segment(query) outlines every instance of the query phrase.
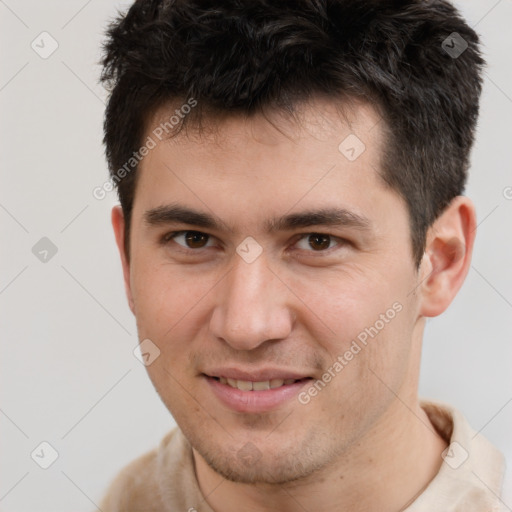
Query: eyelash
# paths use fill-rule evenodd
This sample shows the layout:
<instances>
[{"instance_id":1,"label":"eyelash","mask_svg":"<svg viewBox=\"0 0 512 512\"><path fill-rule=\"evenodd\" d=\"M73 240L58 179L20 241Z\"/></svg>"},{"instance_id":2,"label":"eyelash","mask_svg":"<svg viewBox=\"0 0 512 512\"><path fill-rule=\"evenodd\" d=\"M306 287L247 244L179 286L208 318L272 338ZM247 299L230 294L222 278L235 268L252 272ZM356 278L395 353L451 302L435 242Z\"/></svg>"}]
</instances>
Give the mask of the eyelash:
<instances>
[{"instance_id":1,"label":"eyelash","mask_svg":"<svg viewBox=\"0 0 512 512\"><path fill-rule=\"evenodd\" d=\"M317 232L311 232L309 233L303 233L295 243L297 243L307 237L313 235L317 235L329 238L329 242L334 240L338 242L338 246L329 248L330 249L315 251L311 250L306 252L312 253L321 257L326 254L330 254L333 249L340 248L351 243L348 240L325 233ZM179 235L190 233L208 236L207 244L213 236L203 232L192 230L179 230L181 231L176 231L165 234L161 239L161 244L166 245ZM197 253L204 249L209 247L203 247L196 249L187 248L179 244L177 244L182 252L189 253Z\"/></svg>"}]
</instances>

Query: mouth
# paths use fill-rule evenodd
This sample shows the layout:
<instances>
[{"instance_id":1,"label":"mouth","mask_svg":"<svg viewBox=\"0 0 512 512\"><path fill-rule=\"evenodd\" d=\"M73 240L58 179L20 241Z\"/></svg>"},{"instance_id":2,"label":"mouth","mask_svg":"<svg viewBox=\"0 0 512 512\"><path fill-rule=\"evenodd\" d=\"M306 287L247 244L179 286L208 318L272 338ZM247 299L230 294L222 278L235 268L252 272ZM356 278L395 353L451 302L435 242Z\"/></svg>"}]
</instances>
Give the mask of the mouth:
<instances>
[{"instance_id":1,"label":"mouth","mask_svg":"<svg viewBox=\"0 0 512 512\"><path fill-rule=\"evenodd\" d=\"M297 382L301 382L307 380L312 380L311 377L306 377L298 379L274 379L262 381L256 381L240 380L223 377L218 377L214 376L209 378L211 378L222 384L225 384L233 388L243 391L262 391L279 388L283 386L288 386Z\"/></svg>"},{"instance_id":2,"label":"mouth","mask_svg":"<svg viewBox=\"0 0 512 512\"><path fill-rule=\"evenodd\" d=\"M209 375L204 373L200 376L206 381L210 393L225 407L237 413L261 413L276 410L290 404L303 387L314 381L313 377L291 376L286 374L286 378L269 378L265 380L261 377L252 377L258 380L249 380L223 375Z\"/></svg>"}]
</instances>

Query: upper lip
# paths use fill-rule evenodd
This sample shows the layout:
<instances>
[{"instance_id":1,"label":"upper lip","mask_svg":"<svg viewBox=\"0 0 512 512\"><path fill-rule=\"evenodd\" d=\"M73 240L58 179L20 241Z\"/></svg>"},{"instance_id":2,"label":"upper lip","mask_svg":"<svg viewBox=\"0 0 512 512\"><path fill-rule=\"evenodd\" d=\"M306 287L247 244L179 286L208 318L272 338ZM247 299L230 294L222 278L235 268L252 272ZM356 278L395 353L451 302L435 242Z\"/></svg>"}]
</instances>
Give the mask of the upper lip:
<instances>
[{"instance_id":1,"label":"upper lip","mask_svg":"<svg viewBox=\"0 0 512 512\"><path fill-rule=\"evenodd\" d=\"M221 377L239 380L257 382L262 382L277 379L285 380L290 379L300 380L311 376L288 370L271 368L256 370L247 370L232 368L215 368L204 372L207 376L214 377Z\"/></svg>"}]
</instances>

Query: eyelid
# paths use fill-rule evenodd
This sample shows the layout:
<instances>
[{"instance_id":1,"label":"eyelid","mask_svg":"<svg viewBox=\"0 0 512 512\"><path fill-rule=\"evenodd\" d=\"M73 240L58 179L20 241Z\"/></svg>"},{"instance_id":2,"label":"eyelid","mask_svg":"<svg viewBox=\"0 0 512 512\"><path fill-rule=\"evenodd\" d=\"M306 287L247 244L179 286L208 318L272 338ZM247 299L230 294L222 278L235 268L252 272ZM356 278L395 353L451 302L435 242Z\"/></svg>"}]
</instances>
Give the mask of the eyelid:
<instances>
[{"instance_id":1,"label":"eyelid","mask_svg":"<svg viewBox=\"0 0 512 512\"><path fill-rule=\"evenodd\" d=\"M327 249L319 251L309 250L305 250L306 252L319 255L324 254L330 254L331 251L338 249L349 243L346 239L327 233L312 231L314 232L303 233L297 234L297 239L293 245L297 244L309 236L314 235L325 236L330 238L330 242L336 242L336 245ZM301 251L305 249L303 249L297 249Z\"/></svg>"},{"instance_id":2,"label":"eyelid","mask_svg":"<svg viewBox=\"0 0 512 512\"><path fill-rule=\"evenodd\" d=\"M312 235L317 235L326 236L333 240L338 241L337 246L321 251L298 249L300 251L305 251L309 253L321 255L324 254L329 253L333 250L338 249L350 243L347 239L330 234L318 231L310 231L312 232L296 233L296 239L293 244L294 246L305 238ZM190 229L184 230L175 231L164 234L161 238L161 244L166 245L176 237L185 233L192 232L209 237L207 244L212 239L217 237L206 232ZM191 253L198 253L202 250L209 247L202 247L198 249L191 249L175 242L184 252Z\"/></svg>"},{"instance_id":3,"label":"eyelid","mask_svg":"<svg viewBox=\"0 0 512 512\"><path fill-rule=\"evenodd\" d=\"M208 233L191 229L183 230L175 231L164 234L161 238L161 242L163 245L167 244L172 241L174 241L173 239L179 235L187 233L195 233L208 236L209 238L207 244L212 238L216 238ZM197 249L192 249L184 246L175 242L181 249L187 252L198 252L206 247L204 247Z\"/></svg>"}]
</instances>

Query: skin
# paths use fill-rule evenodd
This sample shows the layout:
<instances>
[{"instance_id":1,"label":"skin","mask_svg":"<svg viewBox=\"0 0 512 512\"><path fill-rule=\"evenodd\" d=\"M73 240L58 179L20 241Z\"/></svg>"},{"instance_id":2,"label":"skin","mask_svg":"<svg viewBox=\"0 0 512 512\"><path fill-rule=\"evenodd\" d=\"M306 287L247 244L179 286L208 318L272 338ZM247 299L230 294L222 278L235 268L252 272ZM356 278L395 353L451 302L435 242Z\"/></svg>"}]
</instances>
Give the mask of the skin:
<instances>
[{"instance_id":1,"label":"skin","mask_svg":"<svg viewBox=\"0 0 512 512\"><path fill-rule=\"evenodd\" d=\"M140 340L151 339L162 353L147 369L157 392L192 445L197 479L207 502L216 512L238 511L240 502L249 511L304 510L398 511L418 496L438 472L446 446L419 405L417 393L422 339L426 318L441 314L454 298L468 271L476 226L474 207L468 198L456 197L428 232L426 250L419 270L413 261L407 207L402 197L385 185L378 174L383 136L380 118L370 105L355 102L344 106L345 116L341 116L333 103L318 98L302 106L300 123L276 114L249 118L231 117L216 122L218 130L199 135L191 131L159 143L141 162L132 216L129 263L123 248L124 217L118 205L112 209L112 222L121 256L128 302L136 318ZM293 398L276 410L260 414L234 412L218 401L201 373L215 366L254 368L279 367L318 379L349 349L353 340L398 301L402 309L307 405ZM345 226L315 226L267 234L264 224L269 218L329 206L343 207L368 219L368 230ZM147 210L174 202L215 216L224 227L217 231L181 224L150 226L143 220ZM365 142L366 150L352 163L338 150L338 145L352 132ZM248 235L263 248L260 257L248 264L235 250ZM207 234L192 247L182 235L161 244L162 236L182 229ZM147 126L152 127L174 109L163 106ZM256 455L249 465L240 455L248 442ZM330 235L322 249L309 235L313 232Z\"/></svg>"}]
</instances>

